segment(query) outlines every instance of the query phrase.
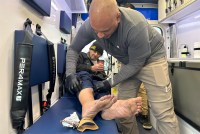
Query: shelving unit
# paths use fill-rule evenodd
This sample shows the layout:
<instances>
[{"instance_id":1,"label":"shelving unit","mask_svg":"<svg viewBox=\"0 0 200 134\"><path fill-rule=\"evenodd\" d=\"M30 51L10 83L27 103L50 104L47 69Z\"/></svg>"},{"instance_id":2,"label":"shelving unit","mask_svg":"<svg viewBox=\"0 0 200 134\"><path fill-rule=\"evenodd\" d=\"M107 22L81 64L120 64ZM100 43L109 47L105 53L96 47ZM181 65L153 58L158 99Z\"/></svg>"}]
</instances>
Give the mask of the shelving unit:
<instances>
[{"instance_id":1,"label":"shelving unit","mask_svg":"<svg viewBox=\"0 0 200 134\"><path fill-rule=\"evenodd\" d=\"M173 10L169 13L168 13L166 17L159 22L161 23L175 23L185 18L185 17L198 10L200 10L200 0L191 0L187 2Z\"/></svg>"},{"instance_id":2,"label":"shelving unit","mask_svg":"<svg viewBox=\"0 0 200 134\"><path fill-rule=\"evenodd\" d=\"M196 63L200 63L200 58L170 58L169 57L168 62L183 62Z\"/></svg>"}]
</instances>

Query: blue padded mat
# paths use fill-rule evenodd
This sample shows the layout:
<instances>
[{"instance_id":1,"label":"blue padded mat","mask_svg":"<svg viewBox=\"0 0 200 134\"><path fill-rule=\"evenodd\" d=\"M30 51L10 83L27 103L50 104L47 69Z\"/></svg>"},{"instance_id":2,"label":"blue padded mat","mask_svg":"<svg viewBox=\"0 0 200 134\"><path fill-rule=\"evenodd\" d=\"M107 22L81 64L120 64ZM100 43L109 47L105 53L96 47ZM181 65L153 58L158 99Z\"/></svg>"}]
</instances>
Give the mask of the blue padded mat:
<instances>
[{"instance_id":1,"label":"blue padded mat","mask_svg":"<svg viewBox=\"0 0 200 134\"><path fill-rule=\"evenodd\" d=\"M65 11L60 11L60 30L66 34L70 34L71 32L72 25L72 21L66 13Z\"/></svg>"},{"instance_id":2,"label":"blue padded mat","mask_svg":"<svg viewBox=\"0 0 200 134\"><path fill-rule=\"evenodd\" d=\"M49 76L50 78L49 71L49 65L48 52L48 48L47 43L45 39L39 36L35 35L34 34L32 42L33 46L32 62L31 66L30 81L30 86L32 86L37 85L43 83L50 80ZM15 45L20 42L23 42L25 31L23 30L16 30L15 33Z\"/></svg>"},{"instance_id":3,"label":"blue padded mat","mask_svg":"<svg viewBox=\"0 0 200 134\"><path fill-rule=\"evenodd\" d=\"M60 121L74 112L78 112L77 113L80 118L81 110L81 106L77 98L73 97L69 98L67 97L63 97L55 104L43 115L42 115L40 119L36 121L33 125L24 132L24 134L83 134L83 133L71 128L64 128L60 122ZM99 127L99 129L94 131L85 131L84 134L118 134L116 123L114 120L107 121L102 119L98 114L94 120Z\"/></svg>"},{"instance_id":4,"label":"blue padded mat","mask_svg":"<svg viewBox=\"0 0 200 134\"><path fill-rule=\"evenodd\" d=\"M76 28L77 23L78 13L72 13L72 25Z\"/></svg>"},{"instance_id":5,"label":"blue padded mat","mask_svg":"<svg viewBox=\"0 0 200 134\"><path fill-rule=\"evenodd\" d=\"M26 2L41 14L41 15L46 16L50 16L51 8L51 0L44 0L46 1L42 0L23 0Z\"/></svg>"},{"instance_id":6,"label":"blue padded mat","mask_svg":"<svg viewBox=\"0 0 200 134\"><path fill-rule=\"evenodd\" d=\"M59 43L57 46L57 73L60 74L58 73L63 74L64 73L66 60L66 50L67 52L66 48L67 50L67 46L68 45L64 44Z\"/></svg>"}]
</instances>

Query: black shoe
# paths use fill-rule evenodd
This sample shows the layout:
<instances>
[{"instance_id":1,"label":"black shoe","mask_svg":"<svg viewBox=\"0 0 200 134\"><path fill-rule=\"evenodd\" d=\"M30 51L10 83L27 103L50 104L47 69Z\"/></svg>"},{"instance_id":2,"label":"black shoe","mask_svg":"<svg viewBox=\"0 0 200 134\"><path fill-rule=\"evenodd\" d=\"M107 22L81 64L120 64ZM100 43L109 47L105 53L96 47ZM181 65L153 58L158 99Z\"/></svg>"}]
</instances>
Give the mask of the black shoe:
<instances>
[{"instance_id":1,"label":"black shoe","mask_svg":"<svg viewBox=\"0 0 200 134\"><path fill-rule=\"evenodd\" d=\"M140 121L142 124L143 128L148 130L152 129L152 126L150 122L149 117L148 115L141 115Z\"/></svg>"},{"instance_id":2,"label":"black shoe","mask_svg":"<svg viewBox=\"0 0 200 134\"><path fill-rule=\"evenodd\" d=\"M140 115L140 120L139 120L141 124L142 124L149 121L148 115Z\"/></svg>"},{"instance_id":3,"label":"black shoe","mask_svg":"<svg viewBox=\"0 0 200 134\"><path fill-rule=\"evenodd\" d=\"M146 123L142 123L144 124L142 125L144 129L151 130L152 128L152 126L150 122L144 122Z\"/></svg>"}]
</instances>

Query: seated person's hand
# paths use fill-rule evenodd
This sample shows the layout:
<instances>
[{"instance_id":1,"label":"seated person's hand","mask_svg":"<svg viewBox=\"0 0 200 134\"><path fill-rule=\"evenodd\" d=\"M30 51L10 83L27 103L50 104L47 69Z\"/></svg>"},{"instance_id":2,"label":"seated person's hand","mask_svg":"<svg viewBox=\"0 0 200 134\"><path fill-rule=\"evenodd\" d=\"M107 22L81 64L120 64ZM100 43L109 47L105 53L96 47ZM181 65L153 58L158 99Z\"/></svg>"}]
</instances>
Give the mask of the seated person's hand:
<instances>
[{"instance_id":1,"label":"seated person's hand","mask_svg":"<svg viewBox=\"0 0 200 134\"><path fill-rule=\"evenodd\" d=\"M96 83L95 83L94 87L94 91L101 92L108 92L109 91L110 93L111 87L111 86L108 80L102 80L104 81L99 81Z\"/></svg>"},{"instance_id":2,"label":"seated person's hand","mask_svg":"<svg viewBox=\"0 0 200 134\"><path fill-rule=\"evenodd\" d=\"M67 76L65 80L65 88L72 94L74 94L78 92L82 89L81 85L81 81L79 77L74 74L71 74Z\"/></svg>"},{"instance_id":3,"label":"seated person's hand","mask_svg":"<svg viewBox=\"0 0 200 134\"><path fill-rule=\"evenodd\" d=\"M104 71L104 65L99 63L97 64L96 64L92 66L91 65L91 70L95 72L100 71Z\"/></svg>"}]
</instances>

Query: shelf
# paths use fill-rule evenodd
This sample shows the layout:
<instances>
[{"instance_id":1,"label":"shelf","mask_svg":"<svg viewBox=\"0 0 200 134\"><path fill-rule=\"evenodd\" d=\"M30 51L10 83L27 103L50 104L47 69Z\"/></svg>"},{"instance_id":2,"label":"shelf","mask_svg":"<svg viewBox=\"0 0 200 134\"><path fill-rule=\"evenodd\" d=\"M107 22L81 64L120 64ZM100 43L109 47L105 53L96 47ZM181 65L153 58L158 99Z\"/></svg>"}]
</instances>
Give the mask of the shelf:
<instances>
[{"instance_id":1,"label":"shelf","mask_svg":"<svg viewBox=\"0 0 200 134\"><path fill-rule=\"evenodd\" d=\"M185 62L196 63L200 63L200 58L170 58L169 57L168 62L181 62L179 61Z\"/></svg>"},{"instance_id":2,"label":"shelf","mask_svg":"<svg viewBox=\"0 0 200 134\"><path fill-rule=\"evenodd\" d=\"M162 23L175 23L183 19L187 16L198 10L200 10L200 0L191 0L178 7L169 13L167 14L166 18L163 19L159 22Z\"/></svg>"}]
</instances>

